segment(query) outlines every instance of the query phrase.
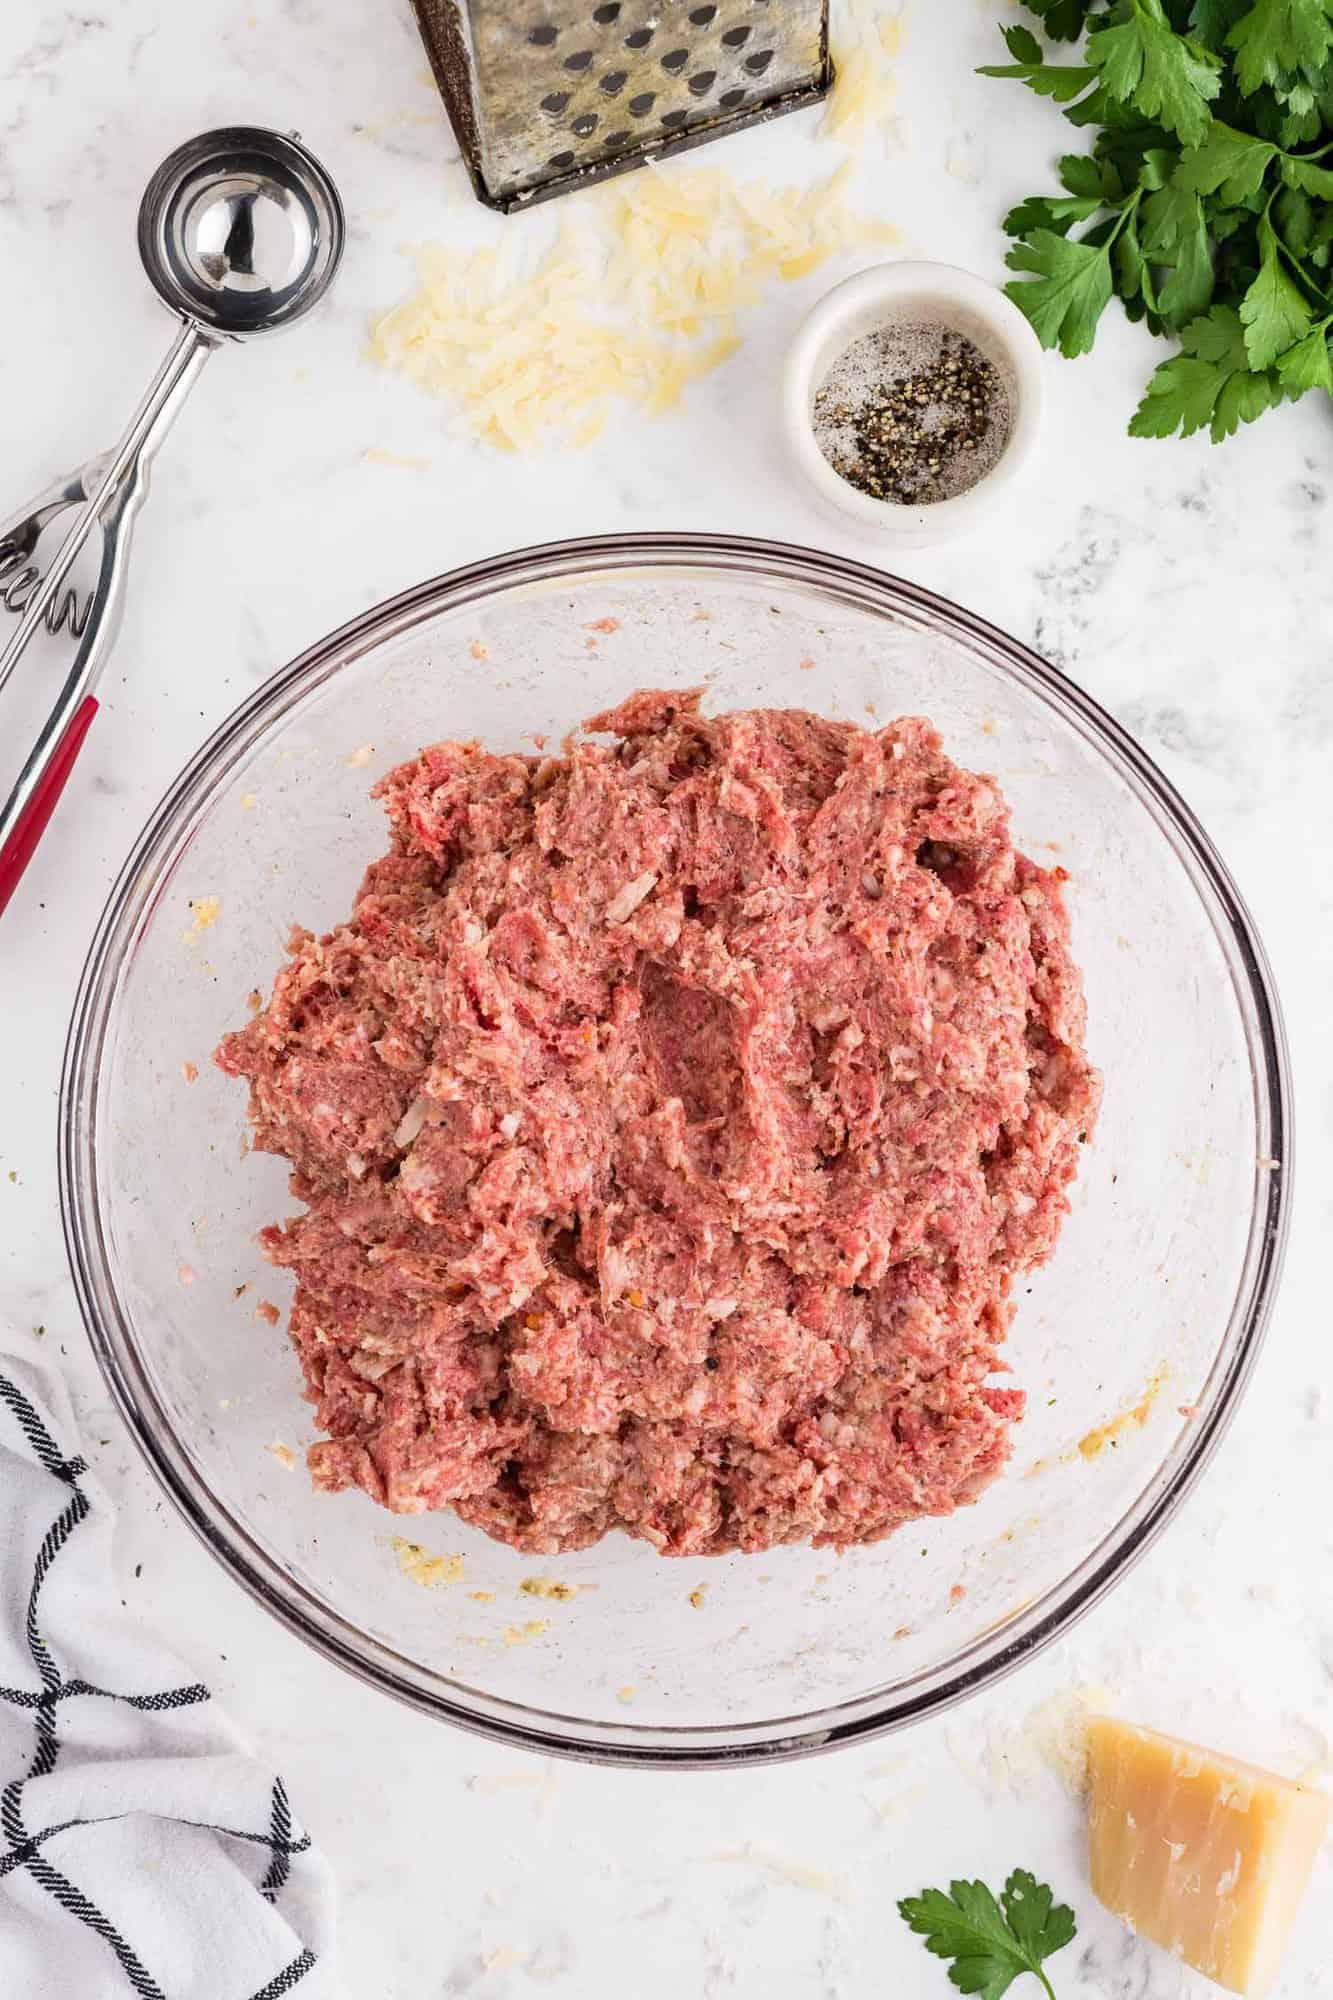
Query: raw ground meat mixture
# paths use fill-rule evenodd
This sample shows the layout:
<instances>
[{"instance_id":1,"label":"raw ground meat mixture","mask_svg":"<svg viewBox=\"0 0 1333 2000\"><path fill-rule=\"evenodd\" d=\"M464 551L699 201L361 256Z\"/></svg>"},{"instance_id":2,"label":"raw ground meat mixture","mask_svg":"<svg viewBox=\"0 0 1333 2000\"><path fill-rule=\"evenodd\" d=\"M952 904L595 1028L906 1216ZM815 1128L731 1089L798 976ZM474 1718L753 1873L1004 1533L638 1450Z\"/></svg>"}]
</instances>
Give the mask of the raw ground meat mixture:
<instances>
[{"instance_id":1,"label":"raw ground meat mixture","mask_svg":"<svg viewBox=\"0 0 1333 2000\"><path fill-rule=\"evenodd\" d=\"M367 872L350 919L323 938L298 931L267 1008L221 1044L217 1061L250 1084L255 1146L287 1156L302 1214L262 1234L267 1256L297 1278L290 1330L325 1437L308 1454L319 1487L358 1487L398 1514L445 1508L517 1549L578 1550L618 1527L671 1555L875 1541L910 1519L970 1502L1004 1462L1023 1394L995 1384L1014 1278L1051 1254L1098 1098L1058 870L1045 871L1014 850L996 783L953 765L927 721L906 718L876 732L784 709L702 717L697 692L641 692L587 726L612 741L576 741L562 757L491 754L475 743L438 743L379 782L393 845Z\"/></svg>"}]
</instances>

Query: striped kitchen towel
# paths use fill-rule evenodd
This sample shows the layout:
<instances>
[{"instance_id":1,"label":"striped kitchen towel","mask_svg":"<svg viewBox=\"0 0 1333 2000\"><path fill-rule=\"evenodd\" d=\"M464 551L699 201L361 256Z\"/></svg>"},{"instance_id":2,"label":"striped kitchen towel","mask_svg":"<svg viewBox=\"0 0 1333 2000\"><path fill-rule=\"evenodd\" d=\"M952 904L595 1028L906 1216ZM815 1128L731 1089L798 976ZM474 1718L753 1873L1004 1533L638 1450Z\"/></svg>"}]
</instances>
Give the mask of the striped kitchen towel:
<instances>
[{"instance_id":1,"label":"striped kitchen towel","mask_svg":"<svg viewBox=\"0 0 1333 2000\"><path fill-rule=\"evenodd\" d=\"M106 1497L78 1453L68 1398L56 1377L0 1349L0 1992L9 2000L198 2000L333 2000L333 1905L330 1873L291 1811L282 1779L257 1766L201 1684L122 1608L111 1569L112 1514Z\"/></svg>"}]
</instances>

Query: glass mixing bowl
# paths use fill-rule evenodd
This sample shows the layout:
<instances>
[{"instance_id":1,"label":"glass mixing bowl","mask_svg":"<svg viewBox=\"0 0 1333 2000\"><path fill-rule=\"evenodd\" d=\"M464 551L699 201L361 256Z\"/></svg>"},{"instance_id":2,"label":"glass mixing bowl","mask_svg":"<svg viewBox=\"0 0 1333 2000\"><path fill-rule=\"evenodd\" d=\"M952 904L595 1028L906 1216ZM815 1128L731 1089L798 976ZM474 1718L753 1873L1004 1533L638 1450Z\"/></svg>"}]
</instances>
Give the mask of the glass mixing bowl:
<instances>
[{"instance_id":1,"label":"glass mixing bowl","mask_svg":"<svg viewBox=\"0 0 1333 2000\"><path fill-rule=\"evenodd\" d=\"M67 1238L87 1329L116 1399L151 1467L213 1554L276 1616L335 1661L421 1709L515 1744L631 1765L704 1764L794 1756L924 1718L1010 1671L1096 1601L1169 1518L1219 1440L1254 1361L1278 1272L1287 1204L1288 1084L1280 1018L1260 945L1234 886L1190 812L1141 752L1087 696L1022 646L927 592L848 561L748 540L647 536L577 541L515 554L422 585L352 622L280 673L215 732L155 812L109 899L78 994L62 1086L62 1192ZM243 1154L245 1093L210 1064L212 1047L269 985L292 921L322 930L348 913L365 862L384 848L383 813L366 795L376 773L445 735L529 748L641 686L704 683L709 708L793 704L861 722L928 714L957 760L999 776L1022 847L1071 871L1070 906L1106 1103L1055 1259L1023 1289L1006 1356L1030 1403L1010 1466L973 1506L842 1556L792 1547L761 1556L669 1561L623 1536L554 1562L517 1555L443 1514L396 1520L358 1494L316 1495L299 1460L314 1433L295 1358L256 1302L286 1303L290 1280L263 1264L255 1231L291 1209L283 1161ZM524 1592L548 1577L578 1588L571 1597Z\"/></svg>"}]
</instances>

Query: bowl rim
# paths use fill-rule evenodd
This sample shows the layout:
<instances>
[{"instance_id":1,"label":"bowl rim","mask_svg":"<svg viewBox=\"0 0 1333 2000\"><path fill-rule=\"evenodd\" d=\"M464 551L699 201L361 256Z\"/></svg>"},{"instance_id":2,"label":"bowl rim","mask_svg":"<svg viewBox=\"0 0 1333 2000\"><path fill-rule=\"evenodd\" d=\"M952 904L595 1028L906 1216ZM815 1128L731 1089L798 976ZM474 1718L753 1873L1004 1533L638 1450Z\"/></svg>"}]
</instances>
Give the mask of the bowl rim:
<instances>
[{"instance_id":1,"label":"bowl rim","mask_svg":"<svg viewBox=\"0 0 1333 2000\"><path fill-rule=\"evenodd\" d=\"M59 1184L63 1232L82 1319L108 1388L149 1468L189 1526L248 1594L325 1658L410 1706L507 1745L587 1762L647 1768L711 1768L784 1761L907 1728L1000 1681L1088 1613L1158 1537L1209 1463L1232 1419L1262 1343L1280 1277L1290 1217L1292 1094L1286 1036L1271 969L1241 892L1193 812L1129 734L1066 674L987 621L922 586L849 558L765 539L687 532L642 532L584 537L539 544L459 567L398 593L346 622L277 671L218 725L158 802L115 880L88 949L67 1033L59 1102ZM1211 921L1235 991L1250 1059L1260 1157L1248 1237L1230 1313L1195 1418L1129 1506L1075 1568L1026 1608L894 1690L858 1695L824 1710L742 1724L681 1728L550 1714L449 1680L361 1630L283 1568L208 1487L162 1410L129 1316L116 1293L99 1196L97 1120L101 1058L121 978L139 925L151 912L194 823L260 733L343 666L423 620L478 598L610 571L703 569L822 588L881 615L906 615L985 653L1105 755L1169 839Z\"/></svg>"}]
</instances>

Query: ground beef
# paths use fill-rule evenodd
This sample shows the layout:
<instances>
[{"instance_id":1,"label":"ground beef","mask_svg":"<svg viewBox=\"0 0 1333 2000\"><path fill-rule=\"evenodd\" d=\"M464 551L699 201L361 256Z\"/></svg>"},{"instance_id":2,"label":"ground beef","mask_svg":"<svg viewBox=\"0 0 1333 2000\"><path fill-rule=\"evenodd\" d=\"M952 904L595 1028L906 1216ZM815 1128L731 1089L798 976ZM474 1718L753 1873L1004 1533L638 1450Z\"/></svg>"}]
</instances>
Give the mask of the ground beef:
<instances>
[{"instance_id":1,"label":"ground beef","mask_svg":"<svg viewBox=\"0 0 1333 2000\"><path fill-rule=\"evenodd\" d=\"M1023 1394L995 1384L1014 1277L1050 1255L1098 1099L1060 882L1010 845L1007 808L994 782L951 764L928 722L907 718L875 732L793 710L703 718L696 692L642 692L587 726L608 741L576 741L561 758L492 754L475 743L441 742L379 782L393 845L367 872L350 919L322 938L298 931L267 1008L219 1048L221 1068L249 1081L255 1146L287 1156L302 1214L262 1233L267 1256L297 1279L290 1330L324 1434L308 1456L319 1487L358 1487L398 1514L445 1508L511 1546L547 1554L586 1546L617 1526L669 1555L867 1542L973 1499L1005 1460Z\"/></svg>"}]
</instances>

